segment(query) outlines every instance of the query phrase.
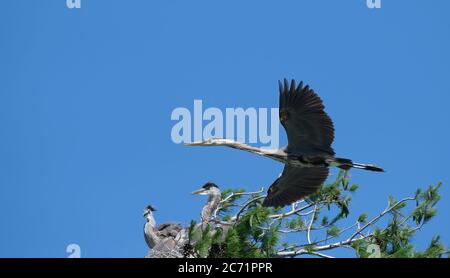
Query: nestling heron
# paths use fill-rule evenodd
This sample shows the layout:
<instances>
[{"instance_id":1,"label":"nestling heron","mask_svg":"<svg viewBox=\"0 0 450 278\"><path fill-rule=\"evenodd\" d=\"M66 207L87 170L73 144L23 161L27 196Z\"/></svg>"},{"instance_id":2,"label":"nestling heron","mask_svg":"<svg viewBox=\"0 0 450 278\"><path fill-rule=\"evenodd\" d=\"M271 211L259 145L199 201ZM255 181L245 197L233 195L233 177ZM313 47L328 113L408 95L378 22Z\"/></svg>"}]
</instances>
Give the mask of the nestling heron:
<instances>
[{"instance_id":1,"label":"nestling heron","mask_svg":"<svg viewBox=\"0 0 450 278\"><path fill-rule=\"evenodd\" d=\"M322 100L308 85L304 86L303 81L297 86L294 79L289 83L286 78L283 82L279 81L279 119L287 133L288 145L280 149L267 149L254 147L228 139L209 139L204 141L185 144L189 146L225 146L246 151L270 158L284 163L284 170L268 189L268 193L263 202L263 206L282 207L308 196L317 191L328 176L330 166L335 166L345 170L352 168L357 168L371 171L384 172L382 168L372 164L355 163L350 159L335 157L335 153L331 145L334 139L334 129L333 122L324 110L324 106Z\"/></svg>"},{"instance_id":2,"label":"nestling heron","mask_svg":"<svg viewBox=\"0 0 450 278\"><path fill-rule=\"evenodd\" d=\"M155 247L161 248L163 247L167 249L175 247L181 238L182 238L183 228L180 224L172 223L164 223L156 227L156 222L152 213L157 210L151 205L145 207L143 215L147 220L144 226L144 234L145 240L150 249L157 248Z\"/></svg>"}]
</instances>

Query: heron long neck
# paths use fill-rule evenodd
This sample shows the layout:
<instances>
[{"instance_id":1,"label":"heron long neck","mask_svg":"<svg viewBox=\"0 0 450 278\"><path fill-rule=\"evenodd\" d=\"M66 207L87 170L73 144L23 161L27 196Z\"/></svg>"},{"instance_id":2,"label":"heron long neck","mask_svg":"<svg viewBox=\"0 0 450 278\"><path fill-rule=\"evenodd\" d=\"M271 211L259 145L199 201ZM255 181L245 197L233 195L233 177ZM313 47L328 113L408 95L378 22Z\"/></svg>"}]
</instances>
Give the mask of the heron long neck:
<instances>
[{"instance_id":1,"label":"heron long neck","mask_svg":"<svg viewBox=\"0 0 450 278\"><path fill-rule=\"evenodd\" d=\"M213 217L213 215L216 209L217 209L221 199L221 197L220 193L216 193L218 194L212 194L208 196L208 199L206 204L203 208L202 210L201 217L202 223L209 222Z\"/></svg>"},{"instance_id":2,"label":"heron long neck","mask_svg":"<svg viewBox=\"0 0 450 278\"><path fill-rule=\"evenodd\" d=\"M235 141L226 139L222 139L216 143L216 145L221 146L225 146L230 147L236 149L243 150L252 153L271 158L273 159L284 163L285 161L285 153L283 149L275 149L259 148Z\"/></svg>"},{"instance_id":3,"label":"heron long neck","mask_svg":"<svg viewBox=\"0 0 450 278\"><path fill-rule=\"evenodd\" d=\"M145 239L149 247L149 248L153 248L160 240L156 233L155 234L155 229L156 223L154 218L152 214L147 214L149 215L146 215L147 222L144 227L144 231Z\"/></svg>"},{"instance_id":4,"label":"heron long neck","mask_svg":"<svg viewBox=\"0 0 450 278\"><path fill-rule=\"evenodd\" d=\"M147 220L147 225L148 223L151 227L155 228L156 224L156 222L154 218L152 213L148 213L145 217Z\"/></svg>"}]
</instances>

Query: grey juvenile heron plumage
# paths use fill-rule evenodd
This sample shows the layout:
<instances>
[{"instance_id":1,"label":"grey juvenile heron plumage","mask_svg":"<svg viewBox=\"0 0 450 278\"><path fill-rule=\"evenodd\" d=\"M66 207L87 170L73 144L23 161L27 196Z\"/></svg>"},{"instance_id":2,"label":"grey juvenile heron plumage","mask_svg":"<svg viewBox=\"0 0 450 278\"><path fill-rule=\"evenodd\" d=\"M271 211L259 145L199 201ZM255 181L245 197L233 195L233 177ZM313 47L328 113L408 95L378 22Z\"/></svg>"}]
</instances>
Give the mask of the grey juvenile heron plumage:
<instances>
[{"instance_id":1,"label":"grey juvenile heron plumage","mask_svg":"<svg viewBox=\"0 0 450 278\"><path fill-rule=\"evenodd\" d=\"M156 211L153 206L149 205L144 209L143 214L147 221L144 226L144 234L145 240L150 249L156 248L161 250L165 249L169 250L171 248L175 247L182 237L183 228L180 224L172 223L166 223L156 226L156 222L153 215L153 212Z\"/></svg>"},{"instance_id":2,"label":"grey juvenile heron plumage","mask_svg":"<svg viewBox=\"0 0 450 278\"><path fill-rule=\"evenodd\" d=\"M381 172L385 171L376 165L356 163L349 159L335 157L335 153L331 145L334 139L334 131L333 122L324 110L324 106L319 96L308 86L304 86L302 81L297 87L293 79L290 84L285 78L283 83L279 81L279 115L280 121L287 133L288 143L287 147L279 149L267 149L254 147L228 139L210 139L200 142L194 142L186 145L193 146L226 146L246 151L274 159L285 164L282 174L269 188L267 196L264 200L263 205L277 207L285 206L303 198L317 191L328 175L330 166L335 166L347 170L351 168L356 168L373 171Z\"/></svg>"},{"instance_id":3,"label":"grey juvenile heron plumage","mask_svg":"<svg viewBox=\"0 0 450 278\"><path fill-rule=\"evenodd\" d=\"M207 182L206 184L202 186L203 187L198 190L197 190L191 193L193 194L200 195L207 195L208 197L207 201L201 212L201 220L202 224L205 224L210 222L213 218L214 217L214 213L217 209L220 203L221 199L221 192L218 186L215 184L211 182Z\"/></svg>"},{"instance_id":4,"label":"grey juvenile heron plumage","mask_svg":"<svg viewBox=\"0 0 450 278\"><path fill-rule=\"evenodd\" d=\"M200 195L207 195L208 198L201 212L201 221L196 227L203 231L207 227L211 228L210 235L213 236L217 233L218 230L221 230L221 240L225 240L227 234L229 229L234 225L228 222L222 221L218 221L218 219L215 219L215 214L220 205L222 199L222 195L220 189L215 183L211 182L207 182L202 188L191 193L193 194Z\"/></svg>"}]
</instances>

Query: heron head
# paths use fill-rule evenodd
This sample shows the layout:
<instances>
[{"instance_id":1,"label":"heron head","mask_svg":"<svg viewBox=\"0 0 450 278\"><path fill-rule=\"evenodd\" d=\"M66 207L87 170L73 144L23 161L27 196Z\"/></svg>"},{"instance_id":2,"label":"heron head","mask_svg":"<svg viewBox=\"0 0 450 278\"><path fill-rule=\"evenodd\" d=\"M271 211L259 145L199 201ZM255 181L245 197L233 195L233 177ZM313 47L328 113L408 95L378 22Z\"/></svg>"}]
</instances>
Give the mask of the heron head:
<instances>
[{"instance_id":1,"label":"heron head","mask_svg":"<svg viewBox=\"0 0 450 278\"><path fill-rule=\"evenodd\" d=\"M192 194L197 195L208 195L220 193L220 189L219 188L215 183L211 182L207 182L206 184L202 186L203 187L193 192L192 193Z\"/></svg>"},{"instance_id":2,"label":"heron head","mask_svg":"<svg viewBox=\"0 0 450 278\"><path fill-rule=\"evenodd\" d=\"M150 214L151 214L155 211L157 210L151 205L147 205L144 210L143 215L145 217Z\"/></svg>"}]
</instances>

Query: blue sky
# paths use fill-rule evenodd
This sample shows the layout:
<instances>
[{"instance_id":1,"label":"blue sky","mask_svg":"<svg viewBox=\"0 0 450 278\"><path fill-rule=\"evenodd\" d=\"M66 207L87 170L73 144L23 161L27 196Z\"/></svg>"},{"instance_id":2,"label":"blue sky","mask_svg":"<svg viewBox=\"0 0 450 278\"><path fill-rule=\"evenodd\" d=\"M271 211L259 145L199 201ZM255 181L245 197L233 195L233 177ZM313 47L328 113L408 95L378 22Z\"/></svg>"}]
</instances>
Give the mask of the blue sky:
<instances>
[{"instance_id":1,"label":"blue sky","mask_svg":"<svg viewBox=\"0 0 450 278\"><path fill-rule=\"evenodd\" d=\"M336 127L335 150L339 155L363 162L375 162L388 170L385 174L351 171L352 181L361 185L352 205L353 217L366 210L372 216L384 208L389 193L398 198L413 194L417 188L444 181L438 216L414 239L418 247L424 247L433 235L440 233L445 244L450 245L450 193L448 164L450 135L449 127L450 111L450 36L449 1L401 0L391 1L383 0L381 9L373 10L366 8L365 0L255 1L156 1L138 0L128 1L82 0L82 9L68 10L64 0L4 0L0 6L0 257L66 257L65 247L71 243L79 243L83 257L142 257L147 253L143 237L142 209L149 202L158 207L157 222L174 220L186 223L197 217L205 199L188 194L210 179L223 187L244 187L251 190L270 185L282 169L282 164L245 153L223 149L191 149L172 143L170 133L175 122L169 118L175 107L192 108L194 99L202 99L204 107L276 107L278 99L277 80L286 77L307 81L323 99ZM282 144L286 143L284 132L280 128Z\"/></svg>"}]
</instances>

